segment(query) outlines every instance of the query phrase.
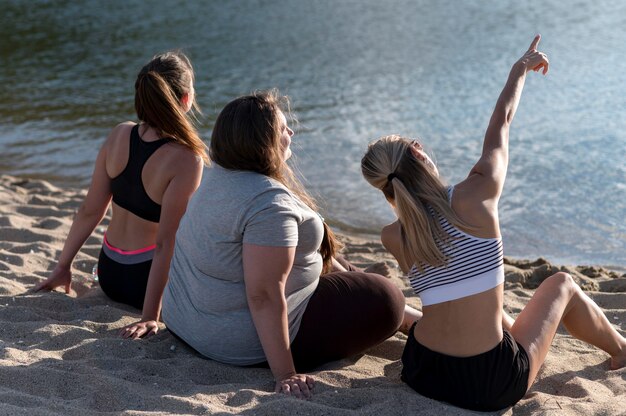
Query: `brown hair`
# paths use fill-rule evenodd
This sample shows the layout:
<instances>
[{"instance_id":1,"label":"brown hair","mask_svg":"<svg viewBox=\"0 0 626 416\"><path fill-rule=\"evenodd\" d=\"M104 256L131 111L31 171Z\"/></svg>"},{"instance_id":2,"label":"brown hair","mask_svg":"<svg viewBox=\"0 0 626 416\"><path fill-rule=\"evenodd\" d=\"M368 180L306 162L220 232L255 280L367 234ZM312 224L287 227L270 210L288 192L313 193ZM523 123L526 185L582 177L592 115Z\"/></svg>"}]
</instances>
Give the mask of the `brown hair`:
<instances>
[{"instance_id":1,"label":"brown hair","mask_svg":"<svg viewBox=\"0 0 626 416\"><path fill-rule=\"evenodd\" d=\"M402 232L403 254L409 264L414 264L422 271L422 262L435 267L446 266L448 259L442 250L451 242L451 236L444 231L436 217L429 212L431 208L455 226L470 229L475 228L460 219L450 206L446 187L432 168L425 162L416 157L411 148L413 140L396 135L389 135L381 138L368 146L368 150L362 159L361 166L363 176L371 185L381 190L387 199L395 205Z\"/></svg>"},{"instance_id":2,"label":"brown hair","mask_svg":"<svg viewBox=\"0 0 626 416\"><path fill-rule=\"evenodd\" d=\"M310 208L317 212L317 206L314 200L306 191L284 159L280 142L281 128L279 115L281 111L289 113L289 99L280 95L276 89L267 91L261 91L237 98L226 105L217 118L212 133L209 152L212 161L227 169L253 171L270 177L280 182ZM324 236L320 249L323 259L323 273L331 271L332 258L339 247L339 243L330 228L324 222Z\"/></svg>"},{"instance_id":3,"label":"brown hair","mask_svg":"<svg viewBox=\"0 0 626 416\"><path fill-rule=\"evenodd\" d=\"M135 109L139 120L156 129L161 136L173 138L177 142L187 147L207 163L209 162L206 150L206 146L202 141L192 121L181 106L181 100L185 94L190 94L193 87L194 75L190 60L181 51L172 51L157 55L139 71L135 85ZM199 111L195 98L192 103L192 109ZM195 119L191 111L191 116Z\"/></svg>"}]
</instances>

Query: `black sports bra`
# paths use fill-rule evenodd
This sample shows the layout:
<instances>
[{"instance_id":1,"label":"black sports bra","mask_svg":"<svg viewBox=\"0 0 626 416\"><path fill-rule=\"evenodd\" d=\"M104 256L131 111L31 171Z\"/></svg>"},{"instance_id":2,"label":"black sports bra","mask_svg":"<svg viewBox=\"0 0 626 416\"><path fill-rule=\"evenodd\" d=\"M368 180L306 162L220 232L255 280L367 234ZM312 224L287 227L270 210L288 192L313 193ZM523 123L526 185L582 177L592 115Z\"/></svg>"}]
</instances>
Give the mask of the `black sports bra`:
<instances>
[{"instance_id":1,"label":"black sports bra","mask_svg":"<svg viewBox=\"0 0 626 416\"><path fill-rule=\"evenodd\" d=\"M141 139L138 132L139 125L135 125L131 130L129 148L129 155L127 164L123 171L117 176L111 180L111 188L114 202L118 205L145 220L158 223L160 219L161 206L152 200L148 195L144 187L142 180L142 171L145 164L152 154L163 145L173 140L169 138L164 138L151 142L146 142Z\"/></svg>"}]
</instances>

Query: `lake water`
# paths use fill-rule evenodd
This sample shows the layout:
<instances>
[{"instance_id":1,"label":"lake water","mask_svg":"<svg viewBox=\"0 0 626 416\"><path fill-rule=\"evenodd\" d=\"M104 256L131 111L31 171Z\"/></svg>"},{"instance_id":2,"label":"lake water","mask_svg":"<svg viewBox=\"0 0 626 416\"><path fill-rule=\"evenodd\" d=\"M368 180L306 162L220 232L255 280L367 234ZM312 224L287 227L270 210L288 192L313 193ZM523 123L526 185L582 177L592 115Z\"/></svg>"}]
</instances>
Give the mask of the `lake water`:
<instances>
[{"instance_id":1,"label":"lake water","mask_svg":"<svg viewBox=\"0 0 626 416\"><path fill-rule=\"evenodd\" d=\"M368 142L382 135L396 133L420 138L435 155L443 176L453 183L463 179L478 157L489 116L513 62L524 52L536 32L544 35L540 48L550 55L551 67L547 78L531 73L512 129L509 172L500 207L505 253L516 258L543 256L558 262L626 267L626 2L618 1L438 1L406 0L225 1L201 2L170 1L0 1L0 123L0 173L43 178L65 186L86 186L99 145L116 123L133 118L133 86L137 71L154 53L182 47L195 62L197 96L204 113L201 132L207 139L218 111L231 99L254 90L276 87L290 96L299 122L293 146L296 161L311 190L321 199L325 216L338 227L375 233L394 216L382 196L361 178L359 164Z\"/></svg>"}]
</instances>

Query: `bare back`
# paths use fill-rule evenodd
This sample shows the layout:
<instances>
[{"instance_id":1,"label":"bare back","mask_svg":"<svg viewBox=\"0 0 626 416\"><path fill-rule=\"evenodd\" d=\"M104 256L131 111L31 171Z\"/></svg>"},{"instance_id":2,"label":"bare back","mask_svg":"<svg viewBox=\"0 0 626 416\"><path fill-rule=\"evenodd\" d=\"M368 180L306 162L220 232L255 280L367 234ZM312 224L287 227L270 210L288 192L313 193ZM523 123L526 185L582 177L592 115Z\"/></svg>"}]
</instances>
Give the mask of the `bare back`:
<instances>
[{"instance_id":1,"label":"bare back","mask_svg":"<svg viewBox=\"0 0 626 416\"><path fill-rule=\"evenodd\" d=\"M163 198L168 186L176 175L184 174L185 170L193 169L198 164L189 161L193 156L189 150L178 144L169 142L165 144L158 149L149 157L142 169L141 180L148 197L158 205L163 205ZM107 232L107 240L116 247L126 250L135 250L155 244L160 223L149 221L112 202L112 217ZM114 129L106 143L106 157L105 164L106 174L109 180L115 178L123 172L129 162L130 136L131 130L135 124L128 122L121 124ZM146 142L154 142L160 138L155 130L145 125L140 125L139 130L140 139Z\"/></svg>"},{"instance_id":2,"label":"bare back","mask_svg":"<svg viewBox=\"0 0 626 416\"><path fill-rule=\"evenodd\" d=\"M502 338L503 284L487 291L455 300L423 307L424 318L419 323L414 337L422 344L434 350L453 356L472 356L492 349ZM475 191L481 179L477 174L471 172L467 179L455 186L451 202L452 209L461 220L475 227L471 230L461 230L470 235L481 238L500 238L500 233L497 214L497 198L480 198L480 193Z\"/></svg>"}]
</instances>

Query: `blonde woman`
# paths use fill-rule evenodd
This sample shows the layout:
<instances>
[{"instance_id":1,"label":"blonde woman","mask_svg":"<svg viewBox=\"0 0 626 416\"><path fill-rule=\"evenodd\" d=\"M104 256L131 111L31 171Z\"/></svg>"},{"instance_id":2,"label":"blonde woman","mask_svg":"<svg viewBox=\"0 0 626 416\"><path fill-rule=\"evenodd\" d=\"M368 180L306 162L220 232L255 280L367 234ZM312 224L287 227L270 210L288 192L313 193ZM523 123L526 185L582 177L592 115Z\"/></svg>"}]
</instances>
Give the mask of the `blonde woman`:
<instances>
[{"instance_id":1,"label":"blonde woman","mask_svg":"<svg viewBox=\"0 0 626 416\"><path fill-rule=\"evenodd\" d=\"M440 177L437 169L418 141L396 136L386 136L370 145L362 161L362 172L368 182L381 191L394 208L398 218L397 222L384 228L381 236L384 244L397 260L423 304L423 316L412 328L403 355L402 379L420 394L472 410L493 411L513 405L524 396L544 361L557 328L561 322L574 337L593 344L610 354L612 370L626 365L626 340L613 328L600 309L576 284L567 273L558 273L545 280L515 321L503 313L503 251L498 219L498 203L504 183L508 161L509 128L519 102L527 73L531 70L548 73L548 57L537 49L540 37L536 36L526 53L514 64L496 105L485 135L482 154L466 179L454 186L446 187Z\"/></svg>"}]
</instances>

